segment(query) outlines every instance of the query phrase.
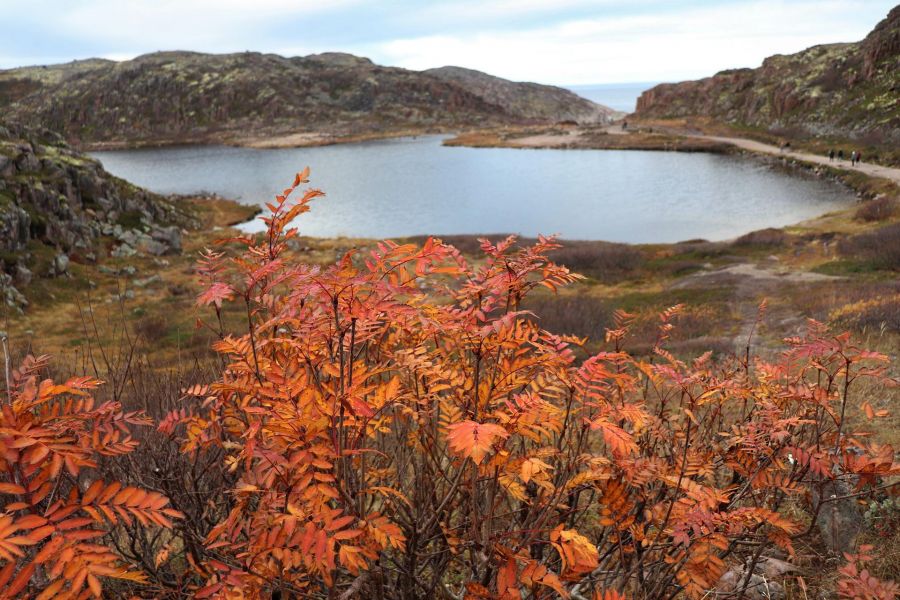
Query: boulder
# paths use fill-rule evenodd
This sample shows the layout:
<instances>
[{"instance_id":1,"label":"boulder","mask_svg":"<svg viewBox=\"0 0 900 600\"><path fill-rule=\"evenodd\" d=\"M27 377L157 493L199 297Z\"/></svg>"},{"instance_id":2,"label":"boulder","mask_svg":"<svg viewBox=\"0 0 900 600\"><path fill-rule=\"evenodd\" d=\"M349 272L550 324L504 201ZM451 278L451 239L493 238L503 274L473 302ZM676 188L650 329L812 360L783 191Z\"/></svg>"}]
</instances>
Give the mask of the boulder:
<instances>
[{"instance_id":1,"label":"boulder","mask_svg":"<svg viewBox=\"0 0 900 600\"><path fill-rule=\"evenodd\" d=\"M771 557L762 557L758 562L755 569L763 576L768 579L777 579L782 577L788 573L798 571L798 567L782 560Z\"/></svg>"},{"instance_id":2,"label":"boulder","mask_svg":"<svg viewBox=\"0 0 900 600\"><path fill-rule=\"evenodd\" d=\"M111 253L112 257L120 258L124 258L133 256L136 254L136 250L131 246L127 244L123 243L115 248Z\"/></svg>"},{"instance_id":3,"label":"boulder","mask_svg":"<svg viewBox=\"0 0 900 600\"><path fill-rule=\"evenodd\" d=\"M133 256L139 249L147 254L158 255L180 252L181 246L181 227L192 228L197 221L185 210L166 198L129 184L108 174L97 161L68 147L61 136L54 133L4 121L0 127L0 253L6 262L0 268L8 272L19 286L26 285L32 276L25 253L35 242L47 245L46 251L59 253L39 275L56 276L65 274L70 267L68 254L78 253L87 262L95 262L98 238L105 236L116 237L117 243L112 255L119 258ZM123 228L122 223L134 224L136 216L146 230ZM0 302L13 298L13 292L3 291Z\"/></svg>"},{"instance_id":4,"label":"boulder","mask_svg":"<svg viewBox=\"0 0 900 600\"><path fill-rule=\"evenodd\" d=\"M135 287L142 288L158 283L162 282L162 277L158 274L142 279L137 279L132 282Z\"/></svg>"},{"instance_id":5,"label":"boulder","mask_svg":"<svg viewBox=\"0 0 900 600\"><path fill-rule=\"evenodd\" d=\"M821 500L825 501L818 513L817 524L821 537L832 553L837 554L855 551L857 539L863 528L864 519L855 498L844 498L854 492L849 483L839 479L824 482L821 488L821 497L815 486L813 490L814 503L818 504ZM837 500L828 501L833 498Z\"/></svg>"},{"instance_id":6,"label":"boulder","mask_svg":"<svg viewBox=\"0 0 900 600\"><path fill-rule=\"evenodd\" d=\"M750 600L783 600L785 596L784 588L781 584L763 575L754 573L750 577L743 598ZM743 589L746 577L746 567L740 565L731 568L722 575L715 588L715 597L737 597L738 593Z\"/></svg>"},{"instance_id":7,"label":"boulder","mask_svg":"<svg viewBox=\"0 0 900 600\"><path fill-rule=\"evenodd\" d=\"M170 247L164 243L153 239L148 236L143 236L138 242L137 249L144 253L156 256L160 256L170 252Z\"/></svg>"},{"instance_id":8,"label":"boulder","mask_svg":"<svg viewBox=\"0 0 900 600\"><path fill-rule=\"evenodd\" d=\"M115 230L115 236L117 240L131 246L136 246L143 235L141 232L131 229L127 230L123 230L117 226Z\"/></svg>"},{"instance_id":9,"label":"boulder","mask_svg":"<svg viewBox=\"0 0 900 600\"><path fill-rule=\"evenodd\" d=\"M57 254L53 260L52 267L52 273L57 276L65 275L68 271L69 261L70 263L69 257L65 254Z\"/></svg>"},{"instance_id":10,"label":"boulder","mask_svg":"<svg viewBox=\"0 0 900 600\"><path fill-rule=\"evenodd\" d=\"M171 226L167 227L157 227L152 230L150 234L153 239L165 244L169 247L171 253L180 253L182 249L181 229L176 226Z\"/></svg>"},{"instance_id":11,"label":"boulder","mask_svg":"<svg viewBox=\"0 0 900 600\"><path fill-rule=\"evenodd\" d=\"M25 148L21 148L22 152L16 160L15 165L17 170L22 173L30 173L38 171L40 168L40 160L35 155L30 147Z\"/></svg>"},{"instance_id":12,"label":"boulder","mask_svg":"<svg viewBox=\"0 0 900 600\"><path fill-rule=\"evenodd\" d=\"M24 250L30 238L31 218L25 210L18 206L11 204L5 206L0 203L0 249L4 249L11 252L19 252Z\"/></svg>"},{"instance_id":13,"label":"boulder","mask_svg":"<svg viewBox=\"0 0 900 600\"><path fill-rule=\"evenodd\" d=\"M5 273L0 273L0 301L20 313L28 305L28 301L13 284L13 277Z\"/></svg>"},{"instance_id":14,"label":"boulder","mask_svg":"<svg viewBox=\"0 0 900 600\"><path fill-rule=\"evenodd\" d=\"M29 285L33 277L33 273L25 266L21 264L17 264L14 271L14 278L17 285L25 287Z\"/></svg>"}]
</instances>

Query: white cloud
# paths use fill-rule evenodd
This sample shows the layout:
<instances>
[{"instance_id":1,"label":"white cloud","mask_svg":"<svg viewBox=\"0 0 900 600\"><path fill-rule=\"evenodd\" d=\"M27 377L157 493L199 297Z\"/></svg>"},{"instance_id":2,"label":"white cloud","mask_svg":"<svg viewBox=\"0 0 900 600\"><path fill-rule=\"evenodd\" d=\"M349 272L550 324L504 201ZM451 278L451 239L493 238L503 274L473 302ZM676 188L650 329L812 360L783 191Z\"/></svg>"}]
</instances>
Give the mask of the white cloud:
<instances>
[{"instance_id":1,"label":"white cloud","mask_svg":"<svg viewBox=\"0 0 900 600\"><path fill-rule=\"evenodd\" d=\"M408 68L419 69L455 64L518 80L530 80L559 84L582 84L607 82L673 80L709 75L726 68L756 66L766 57L775 53L791 53L819 43L860 40L872 27L871 23L848 23L847 2L802 0L795 2L762 0L757 2L612 18L580 19L526 31L501 31L425 36L385 42L374 49L376 56L387 62Z\"/></svg>"},{"instance_id":2,"label":"white cloud","mask_svg":"<svg viewBox=\"0 0 900 600\"><path fill-rule=\"evenodd\" d=\"M263 51L293 56L326 51L345 51L370 57L378 63L420 69L452 64L473 68L512 79L571 85L610 82L686 79L707 75L725 68L757 65L770 54L794 52L818 43L860 40L895 3L890 0L734 0L703 3L670 0L543 0L369 0L30 0L17 10L4 14L6 37L0 37L0 67L61 62L94 56L123 59L158 50L191 50L208 52Z\"/></svg>"},{"instance_id":3,"label":"white cloud","mask_svg":"<svg viewBox=\"0 0 900 600\"><path fill-rule=\"evenodd\" d=\"M229 0L127 0L97 0L87 3L71 4L57 12L47 25L60 33L89 40L93 43L133 48L132 56L147 50L162 50L185 49L216 51L256 49L262 44L270 45L273 41L265 39L264 31L279 19L289 19L344 10L363 1L359 0ZM120 56L127 53L116 51Z\"/></svg>"}]
</instances>

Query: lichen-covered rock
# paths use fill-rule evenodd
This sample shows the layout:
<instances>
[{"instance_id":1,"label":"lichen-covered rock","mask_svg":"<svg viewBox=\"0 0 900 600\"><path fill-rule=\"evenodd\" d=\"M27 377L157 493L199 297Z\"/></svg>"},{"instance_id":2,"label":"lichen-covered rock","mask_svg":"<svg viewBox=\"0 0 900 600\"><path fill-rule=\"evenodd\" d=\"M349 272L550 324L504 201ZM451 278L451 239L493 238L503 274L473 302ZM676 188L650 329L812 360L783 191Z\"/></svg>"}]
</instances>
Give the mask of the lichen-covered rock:
<instances>
[{"instance_id":1,"label":"lichen-covered rock","mask_svg":"<svg viewBox=\"0 0 900 600\"><path fill-rule=\"evenodd\" d=\"M20 312L28 305L28 301L13 284L13 277L6 273L0 272L0 303L1 303Z\"/></svg>"},{"instance_id":2,"label":"lichen-covered rock","mask_svg":"<svg viewBox=\"0 0 900 600\"><path fill-rule=\"evenodd\" d=\"M900 6L896 6L862 42L814 46L792 55L777 55L767 58L759 68L727 70L702 80L658 85L643 93L637 103L637 116L650 118L661 117L710 116L727 122L784 131L797 131L812 135L838 136L879 144L900 144Z\"/></svg>"},{"instance_id":3,"label":"lichen-covered rock","mask_svg":"<svg viewBox=\"0 0 900 600\"><path fill-rule=\"evenodd\" d=\"M27 128L13 123L0 124L0 264L0 273L13 276L17 285L24 288L31 280L30 261L35 250L42 245L49 247L44 254L51 256L37 274L61 276L69 270L69 255L94 256L103 249L97 240L102 236L113 235L126 243L120 246L120 254L128 255L143 244L145 252L155 255L181 252L181 228L195 226L193 217L169 199L136 187L107 173L98 162L68 146L61 136L48 130ZM18 301L18 291L5 293L3 300Z\"/></svg>"},{"instance_id":4,"label":"lichen-covered rock","mask_svg":"<svg viewBox=\"0 0 900 600\"><path fill-rule=\"evenodd\" d=\"M817 524L821 537L831 552L838 555L845 552L855 552L857 539L863 528L864 520L858 504L853 496L853 490L851 486L842 480L833 480L824 482L821 488L821 496L817 487L813 487L813 498L816 503L823 502L817 517Z\"/></svg>"},{"instance_id":5,"label":"lichen-covered rock","mask_svg":"<svg viewBox=\"0 0 900 600\"><path fill-rule=\"evenodd\" d=\"M571 119L597 121L607 120L613 111L558 87L508 81L468 70L465 77L443 70L420 72L376 65L367 59L346 54L330 53L293 58L250 52L216 55L187 52L159 52L120 62L97 60L0 71L0 103L5 96L11 103L7 109L15 119L46 125L83 144L138 144L228 140L248 134L273 135L312 132L354 134L427 128L436 129Z\"/></svg>"},{"instance_id":6,"label":"lichen-covered rock","mask_svg":"<svg viewBox=\"0 0 900 600\"><path fill-rule=\"evenodd\" d=\"M0 249L10 253L18 252L24 250L30 238L31 219L28 213L21 207L14 203L14 199L9 196L4 197L3 192L0 192Z\"/></svg>"},{"instance_id":7,"label":"lichen-covered rock","mask_svg":"<svg viewBox=\"0 0 900 600\"><path fill-rule=\"evenodd\" d=\"M16 285L22 286L24 287L29 285L33 277L32 271L22 264L17 264L14 269L13 275Z\"/></svg>"},{"instance_id":8,"label":"lichen-covered rock","mask_svg":"<svg viewBox=\"0 0 900 600\"><path fill-rule=\"evenodd\" d=\"M54 259L52 265L52 273L56 276L61 276L67 274L68 270L68 266L70 261L68 256L64 254L58 254Z\"/></svg>"},{"instance_id":9,"label":"lichen-covered rock","mask_svg":"<svg viewBox=\"0 0 900 600\"><path fill-rule=\"evenodd\" d=\"M137 250L128 244L123 243L115 248L111 251L110 255L115 258L125 258L133 256L137 254Z\"/></svg>"},{"instance_id":10,"label":"lichen-covered rock","mask_svg":"<svg viewBox=\"0 0 900 600\"><path fill-rule=\"evenodd\" d=\"M175 226L170 226L166 227L156 227L151 230L150 235L153 239L163 244L167 247L167 252L175 254L180 253L182 248L181 231L179 227Z\"/></svg>"}]
</instances>

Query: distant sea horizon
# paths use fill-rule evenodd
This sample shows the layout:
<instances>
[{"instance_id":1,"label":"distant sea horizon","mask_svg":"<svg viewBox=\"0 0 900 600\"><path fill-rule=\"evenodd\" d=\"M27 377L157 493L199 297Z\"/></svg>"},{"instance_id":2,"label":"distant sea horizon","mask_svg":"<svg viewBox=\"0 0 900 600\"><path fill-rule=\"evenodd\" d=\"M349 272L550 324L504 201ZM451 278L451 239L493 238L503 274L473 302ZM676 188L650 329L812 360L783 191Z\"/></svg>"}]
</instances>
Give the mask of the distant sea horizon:
<instances>
[{"instance_id":1,"label":"distant sea horizon","mask_svg":"<svg viewBox=\"0 0 900 600\"><path fill-rule=\"evenodd\" d=\"M565 86L564 87L589 100L609 107L615 110L627 113L634 112L637 100L642 92L653 87L661 82L633 82L627 83L593 84Z\"/></svg>"}]
</instances>

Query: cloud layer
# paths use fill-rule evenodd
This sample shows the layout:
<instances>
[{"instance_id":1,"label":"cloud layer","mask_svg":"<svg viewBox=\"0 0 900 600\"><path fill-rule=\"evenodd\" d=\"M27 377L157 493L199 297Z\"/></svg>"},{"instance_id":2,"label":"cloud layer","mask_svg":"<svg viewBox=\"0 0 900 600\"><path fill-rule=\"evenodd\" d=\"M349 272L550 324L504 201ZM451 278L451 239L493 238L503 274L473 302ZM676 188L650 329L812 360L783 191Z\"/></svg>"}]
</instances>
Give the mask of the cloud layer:
<instances>
[{"instance_id":1,"label":"cloud layer","mask_svg":"<svg viewBox=\"0 0 900 600\"><path fill-rule=\"evenodd\" d=\"M758 65L767 55L794 52L814 44L861 39L894 5L893 0L614 0L485 0L370 2L357 0L136 0L32 0L5 11L4 35L0 37L0 68L65 61L95 56L122 59L153 51L179 49L212 52L255 50L291 55L337 50L368 56L379 63L418 69L454 64L481 70L509 78L562 85L636 81L670 81L704 76L726 68Z\"/></svg>"}]
</instances>

